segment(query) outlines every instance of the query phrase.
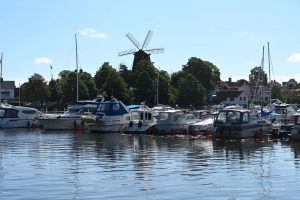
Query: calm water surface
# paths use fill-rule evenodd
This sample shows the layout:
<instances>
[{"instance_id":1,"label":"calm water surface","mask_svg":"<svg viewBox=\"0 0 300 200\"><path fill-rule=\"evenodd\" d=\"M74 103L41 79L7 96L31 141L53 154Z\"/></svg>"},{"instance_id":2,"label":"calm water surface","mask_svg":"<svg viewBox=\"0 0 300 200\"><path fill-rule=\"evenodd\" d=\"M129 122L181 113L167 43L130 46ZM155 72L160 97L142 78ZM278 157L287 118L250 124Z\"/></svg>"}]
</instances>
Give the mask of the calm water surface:
<instances>
[{"instance_id":1,"label":"calm water surface","mask_svg":"<svg viewBox=\"0 0 300 200\"><path fill-rule=\"evenodd\" d=\"M300 191L300 143L285 141L257 141L253 140L233 141L214 141L202 139L190 140L185 137L154 137L142 135L108 134L100 134L79 132L31 130L23 129L15 129L13 130L0 130L0 199L114 199L231 199L299 199Z\"/></svg>"}]
</instances>

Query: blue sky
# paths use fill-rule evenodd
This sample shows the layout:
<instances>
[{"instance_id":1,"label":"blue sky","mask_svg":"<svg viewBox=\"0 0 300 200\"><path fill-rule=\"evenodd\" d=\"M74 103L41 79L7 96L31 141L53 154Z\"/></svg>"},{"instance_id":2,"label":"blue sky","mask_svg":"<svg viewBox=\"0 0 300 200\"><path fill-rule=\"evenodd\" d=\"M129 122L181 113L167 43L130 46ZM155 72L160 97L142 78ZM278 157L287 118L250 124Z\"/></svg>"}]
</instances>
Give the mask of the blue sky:
<instances>
[{"instance_id":1,"label":"blue sky","mask_svg":"<svg viewBox=\"0 0 300 200\"><path fill-rule=\"evenodd\" d=\"M24 82L35 73L41 74L46 80L50 80L50 63L53 67L52 72L54 78L58 78L58 73L64 69L71 70L76 69L75 58L75 43L74 34L79 32L78 41L79 67L93 75L104 62L108 62L117 69L120 63L125 64L131 69L133 55L119 57L118 52L135 47L125 36L129 31L141 44L150 28L154 33L148 48L156 48L163 47L165 52L161 54L153 54L151 58L156 67L171 73L182 69L182 65L186 64L189 57L197 57L214 63L220 70L222 79L226 80L231 77L235 80L242 78L248 79L250 70L261 63L262 53L262 47L270 42L272 69L271 76L280 82L295 78L299 83L300 79L300 1L296 0L285 1L281 0L253 0L249 1L231 0L222 1L218 0L205 1L201 0L154 0L150 1L142 0L48 0L39 1L35 0L2 0L0 16L0 50L3 54L3 80L15 80L16 84ZM268 68L267 57L264 66Z\"/></svg>"}]
</instances>

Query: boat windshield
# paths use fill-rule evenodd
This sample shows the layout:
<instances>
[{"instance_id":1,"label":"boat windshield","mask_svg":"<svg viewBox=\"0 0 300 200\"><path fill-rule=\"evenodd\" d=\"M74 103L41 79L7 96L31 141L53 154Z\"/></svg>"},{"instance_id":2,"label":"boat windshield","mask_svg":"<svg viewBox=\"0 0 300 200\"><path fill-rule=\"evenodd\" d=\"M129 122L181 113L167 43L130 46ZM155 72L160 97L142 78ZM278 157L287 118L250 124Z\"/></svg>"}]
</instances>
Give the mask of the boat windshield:
<instances>
[{"instance_id":1,"label":"boat windshield","mask_svg":"<svg viewBox=\"0 0 300 200\"><path fill-rule=\"evenodd\" d=\"M240 119L241 112L240 114L240 112L232 111L220 111L217 117L216 121L219 122L238 122Z\"/></svg>"}]
</instances>

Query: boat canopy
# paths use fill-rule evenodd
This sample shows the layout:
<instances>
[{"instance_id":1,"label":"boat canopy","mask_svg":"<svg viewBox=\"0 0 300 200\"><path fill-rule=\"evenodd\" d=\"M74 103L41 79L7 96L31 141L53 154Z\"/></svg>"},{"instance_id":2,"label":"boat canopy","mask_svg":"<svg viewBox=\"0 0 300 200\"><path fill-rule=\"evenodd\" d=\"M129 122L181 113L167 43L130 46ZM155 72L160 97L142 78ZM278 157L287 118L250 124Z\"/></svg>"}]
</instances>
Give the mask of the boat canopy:
<instances>
[{"instance_id":1,"label":"boat canopy","mask_svg":"<svg viewBox=\"0 0 300 200\"><path fill-rule=\"evenodd\" d=\"M121 101L116 101L118 100L114 99L113 100L100 103L97 108L97 115L101 115L101 113L103 113L108 116L114 116L126 114L130 111L129 110Z\"/></svg>"}]
</instances>

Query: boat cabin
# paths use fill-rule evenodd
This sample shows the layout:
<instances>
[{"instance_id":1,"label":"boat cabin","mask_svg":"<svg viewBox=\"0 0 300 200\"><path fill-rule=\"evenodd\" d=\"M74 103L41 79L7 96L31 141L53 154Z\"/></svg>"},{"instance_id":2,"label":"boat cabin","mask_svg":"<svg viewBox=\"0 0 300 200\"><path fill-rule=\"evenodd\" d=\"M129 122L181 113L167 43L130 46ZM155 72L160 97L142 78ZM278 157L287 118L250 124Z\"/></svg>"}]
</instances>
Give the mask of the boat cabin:
<instances>
[{"instance_id":1,"label":"boat cabin","mask_svg":"<svg viewBox=\"0 0 300 200\"><path fill-rule=\"evenodd\" d=\"M224 109L220 111L219 112L215 120L215 124L228 124L239 125L251 123L249 122L252 121L254 116L251 116L249 110L243 109L235 110L237 109ZM257 118L256 119L257 121Z\"/></svg>"}]
</instances>

